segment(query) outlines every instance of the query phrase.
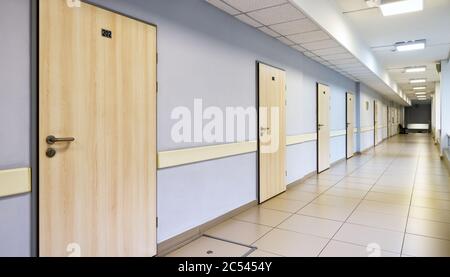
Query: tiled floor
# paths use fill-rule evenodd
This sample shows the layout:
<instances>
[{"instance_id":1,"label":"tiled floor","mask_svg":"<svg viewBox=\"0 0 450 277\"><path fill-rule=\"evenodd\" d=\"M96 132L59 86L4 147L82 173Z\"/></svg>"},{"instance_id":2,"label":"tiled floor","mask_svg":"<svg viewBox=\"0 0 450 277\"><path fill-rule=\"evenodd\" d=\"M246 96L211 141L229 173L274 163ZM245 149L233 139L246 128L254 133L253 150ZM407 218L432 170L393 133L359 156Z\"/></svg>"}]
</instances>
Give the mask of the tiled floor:
<instances>
[{"instance_id":1,"label":"tiled floor","mask_svg":"<svg viewBox=\"0 0 450 277\"><path fill-rule=\"evenodd\" d=\"M209 256L214 255L262 257L291 256L295 257L306 256L334 257L339 256L387 256L391 257L428 256L450 256L450 184L449 173L438 157L438 153L429 136L422 134L412 134L405 136L397 136L380 145L374 150L336 165L329 170L302 183L289 188L287 192L257 207L252 208L206 232L211 237L222 239L223 241L203 237L174 252L170 256ZM255 247L253 252L242 245Z\"/></svg>"}]
</instances>

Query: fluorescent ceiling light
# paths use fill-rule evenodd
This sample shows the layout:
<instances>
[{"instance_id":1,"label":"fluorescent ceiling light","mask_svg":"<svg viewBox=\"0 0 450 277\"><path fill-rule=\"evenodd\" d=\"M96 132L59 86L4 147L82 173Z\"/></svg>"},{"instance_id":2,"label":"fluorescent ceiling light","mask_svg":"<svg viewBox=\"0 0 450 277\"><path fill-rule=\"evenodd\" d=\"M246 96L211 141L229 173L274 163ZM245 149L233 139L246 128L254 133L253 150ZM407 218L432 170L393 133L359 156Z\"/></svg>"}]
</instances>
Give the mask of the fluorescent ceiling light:
<instances>
[{"instance_id":1,"label":"fluorescent ceiling light","mask_svg":"<svg viewBox=\"0 0 450 277\"><path fill-rule=\"evenodd\" d=\"M405 73L413 73L424 72L428 69L427 68L426 66L419 66L417 67L411 67L405 68Z\"/></svg>"},{"instance_id":2,"label":"fluorescent ceiling light","mask_svg":"<svg viewBox=\"0 0 450 277\"><path fill-rule=\"evenodd\" d=\"M424 90L428 87L422 86L424 87L414 87L413 90Z\"/></svg>"},{"instance_id":3,"label":"fluorescent ceiling light","mask_svg":"<svg viewBox=\"0 0 450 277\"><path fill-rule=\"evenodd\" d=\"M414 93L419 96L420 95L425 95L428 93L424 92L417 92L419 93Z\"/></svg>"},{"instance_id":4,"label":"fluorescent ceiling light","mask_svg":"<svg viewBox=\"0 0 450 277\"><path fill-rule=\"evenodd\" d=\"M396 50L396 51L401 52L407 51L420 50L425 49L426 44L426 40L415 40L417 41L399 42L395 44Z\"/></svg>"},{"instance_id":5,"label":"fluorescent ceiling light","mask_svg":"<svg viewBox=\"0 0 450 277\"><path fill-rule=\"evenodd\" d=\"M410 81L410 85L411 84L426 83L426 79L411 79Z\"/></svg>"},{"instance_id":6,"label":"fluorescent ceiling light","mask_svg":"<svg viewBox=\"0 0 450 277\"><path fill-rule=\"evenodd\" d=\"M400 1L385 0L380 6L381 11L384 16L389 16L406 13L415 12L423 10L423 0L398 0Z\"/></svg>"}]
</instances>

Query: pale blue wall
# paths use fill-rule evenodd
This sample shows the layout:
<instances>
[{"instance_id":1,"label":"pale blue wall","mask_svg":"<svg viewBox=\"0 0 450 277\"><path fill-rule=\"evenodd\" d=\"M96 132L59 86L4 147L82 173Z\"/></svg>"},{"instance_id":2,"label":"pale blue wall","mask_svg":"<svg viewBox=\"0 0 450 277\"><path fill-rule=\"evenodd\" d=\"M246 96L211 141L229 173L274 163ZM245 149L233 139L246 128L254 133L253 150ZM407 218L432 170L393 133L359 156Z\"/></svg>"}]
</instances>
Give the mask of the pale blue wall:
<instances>
[{"instance_id":1,"label":"pale blue wall","mask_svg":"<svg viewBox=\"0 0 450 277\"><path fill-rule=\"evenodd\" d=\"M214 105L222 108L228 106L255 106L256 100L255 60L260 60L285 69L287 73L287 135L294 135L316 132L316 81L331 86L331 131L345 130L345 91L357 92L356 83L309 59L278 41L259 32L200 0L167 1L155 0L95 0L94 2L110 8L158 24L159 76L160 88L158 99L158 150L163 151L202 145L193 143L176 144L171 141L170 132L174 121L169 118L173 108L181 105L191 107L195 98L203 98L205 106ZM158 171L158 214L159 218L158 241L163 241L256 199L256 153L243 155ZM2 52L1 76L12 88L1 92L0 111L6 111L0 119L1 127L13 125L13 132L16 136L14 142L4 140L0 143L3 166L12 167L29 166L29 81L28 0L1 0L0 20L9 20L7 24L1 24L2 32ZM30 201L28 195L0 200L0 207L0 255L29 255L29 213ZM287 147L287 182L291 183L316 170L316 141ZM331 139L331 160L335 161L345 157L345 136ZM13 58L16 63L6 63ZM8 74L16 69L14 76ZM7 222L9 227L4 227L3 222ZM364 89L361 95L367 95Z\"/></svg>"},{"instance_id":2,"label":"pale blue wall","mask_svg":"<svg viewBox=\"0 0 450 277\"><path fill-rule=\"evenodd\" d=\"M30 13L29 0L0 0L0 170L30 166L30 72L30 34L29 21ZM31 230L30 223L30 195L21 195L4 198L0 198L0 256L30 256L30 234Z\"/></svg>"},{"instance_id":3,"label":"pale blue wall","mask_svg":"<svg viewBox=\"0 0 450 277\"><path fill-rule=\"evenodd\" d=\"M448 135L450 135L450 76L450 61L442 61L441 81L440 84L441 88L440 92L441 98L441 139L441 148L443 149L449 147Z\"/></svg>"}]
</instances>

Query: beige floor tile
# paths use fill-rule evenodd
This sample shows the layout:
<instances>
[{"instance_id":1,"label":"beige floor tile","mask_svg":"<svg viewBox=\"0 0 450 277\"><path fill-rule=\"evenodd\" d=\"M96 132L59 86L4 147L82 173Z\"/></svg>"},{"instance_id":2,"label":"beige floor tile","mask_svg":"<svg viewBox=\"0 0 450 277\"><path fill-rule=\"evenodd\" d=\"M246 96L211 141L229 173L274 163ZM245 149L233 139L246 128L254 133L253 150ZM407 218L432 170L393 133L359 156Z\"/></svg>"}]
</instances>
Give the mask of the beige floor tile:
<instances>
[{"instance_id":1,"label":"beige floor tile","mask_svg":"<svg viewBox=\"0 0 450 277\"><path fill-rule=\"evenodd\" d=\"M232 219L230 219L212 228L205 232L205 234L213 237L222 239L247 245L250 245L256 241L272 229L273 228L269 227Z\"/></svg>"},{"instance_id":2,"label":"beige floor tile","mask_svg":"<svg viewBox=\"0 0 450 277\"><path fill-rule=\"evenodd\" d=\"M435 199L423 198L422 198L417 197L412 200L412 206L429 208L446 210L450 210L450 201L440 200Z\"/></svg>"},{"instance_id":3,"label":"beige floor tile","mask_svg":"<svg viewBox=\"0 0 450 277\"><path fill-rule=\"evenodd\" d=\"M408 223L407 229L407 233L412 234L430 237L442 239L450 240L450 223L443 223L434 221L430 221L413 218L409 218Z\"/></svg>"},{"instance_id":4,"label":"beige floor tile","mask_svg":"<svg viewBox=\"0 0 450 277\"><path fill-rule=\"evenodd\" d=\"M281 194L275 198L279 198L289 200L293 200L305 202L309 202L318 197L319 195L318 193L314 193L298 190L294 189L290 189L285 192L286 193Z\"/></svg>"},{"instance_id":5,"label":"beige floor tile","mask_svg":"<svg viewBox=\"0 0 450 277\"><path fill-rule=\"evenodd\" d=\"M275 257L281 257L283 256L272 253L264 251L258 249L256 250L247 256L247 257L252 258L258 258Z\"/></svg>"},{"instance_id":6,"label":"beige floor tile","mask_svg":"<svg viewBox=\"0 0 450 277\"><path fill-rule=\"evenodd\" d=\"M370 244L379 244L381 251L387 251L391 252L400 253L402 245L403 239L403 232L398 232L382 229L380 229L347 223L345 223L333 239L335 240L352 243L366 247Z\"/></svg>"},{"instance_id":7,"label":"beige floor tile","mask_svg":"<svg viewBox=\"0 0 450 277\"><path fill-rule=\"evenodd\" d=\"M380 251L376 248L364 247L357 245L332 240L322 252L319 257L399 257L398 253L389 252L385 251Z\"/></svg>"},{"instance_id":8,"label":"beige floor tile","mask_svg":"<svg viewBox=\"0 0 450 277\"><path fill-rule=\"evenodd\" d=\"M305 215L315 217L333 220L341 221L345 221L350 215L353 211L354 207L340 207L324 205L310 204L309 205L300 210L297 214Z\"/></svg>"},{"instance_id":9,"label":"beige floor tile","mask_svg":"<svg viewBox=\"0 0 450 277\"><path fill-rule=\"evenodd\" d=\"M366 191L358 190L347 189L343 188L339 188L333 187L324 193L323 195L340 196L338 197L350 198L361 199L365 196L367 192Z\"/></svg>"},{"instance_id":10,"label":"beige floor tile","mask_svg":"<svg viewBox=\"0 0 450 277\"><path fill-rule=\"evenodd\" d=\"M322 195L312 202L313 204L322 205L334 206L351 208L355 208L361 200L356 199L340 197L327 195Z\"/></svg>"},{"instance_id":11,"label":"beige floor tile","mask_svg":"<svg viewBox=\"0 0 450 277\"><path fill-rule=\"evenodd\" d=\"M334 181L335 183L340 180L343 179L345 175L339 175L328 173L327 171L325 172L320 174L315 177L316 178L319 180L323 180Z\"/></svg>"},{"instance_id":12,"label":"beige floor tile","mask_svg":"<svg viewBox=\"0 0 450 277\"><path fill-rule=\"evenodd\" d=\"M258 249L269 252L288 257L317 257L321 251L326 245L329 240L315 236L302 234L296 232L274 229L254 244Z\"/></svg>"},{"instance_id":13,"label":"beige floor tile","mask_svg":"<svg viewBox=\"0 0 450 277\"><path fill-rule=\"evenodd\" d=\"M367 192L372 188L372 185L363 184L359 183L354 183L346 181L342 181L333 186L336 188L341 188L348 189L361 190Z\"/></svg>"},{"instance_id":14,"label":"beige floor tile","mask_svg":"<svg viewBox=\"0 0 450 277\"><path fill-rule=\"evenodd\" d=\"M446 223L450 223L450 212L446 210L433 209L418 207L416 207L412 206L410 212L410 217L424 220L435 221Z\"/></svg>"},{"instance_id":15,"label":"beige floor tile","mask_svg":"<svg viewBox=\"0 0 450 277\"><path fill-rule=\"evenodd\" d=\"M441 192L450 193L450 187L447 185L446 184L442 185L435 185L428 183L420 183L416 182L414 188L420 190L425 190L430 191Z\"/></svg>"},{"instance_id":16,"label":"beige floor tile","mask_svg":"<svg viewBox=\"0 0 450 277\"><path fill-rule=\"evenodd\" d=\"M416 198L416 197L427 198L442 200L450 201L450 193L445 192L441 192L425 190L416 189L414 192L413 197Z\"/></svg>"},{"instance_id":17,"label":"beige floor tile","mask_svg":"<svg viewBox=\"0 0 450 277\"><path fill-rule=\"evenodd\" d=\"M377 201L363 200L359 205L356 211L360 211L373 212L386 214L395 215L399 216L406 217L408 216L409 206L407 205L403 205L391 204Z\"/></svg>"},{"instance_id":18,"label":"beige floor tile","mask_svg":"<svg viewBox=\"0 0 450 277\"><path fill-rule=\"evenodd\" d=\"M404 254L413 256L418 257L450 257L450 241L431 238L416 235L406 234L405 239L403 250Z\"/></svg>"},{"instance_id":19,"label":"beige floor tile","mask_svg":"<svg viewBox=\"0 0 450 277\"><path fill-rule=\"evenodd\" d=\"M252 249L250 248L239 245L205 237L200 237L200 238L167 255L167 257L241 257L245 255L245 254Z\"/></svg>"},{"instance_id":20,"label":"beige floor tile","mask_svg":"<svg viewBox=\"0 0 450 277\"><path fill-rule=\"evenodd\" d=\"M293 215L277 227L279 229L298 232L300 233L318 236L326 238L332 238L333 236L342 225L343 223L341 222L330 220L312 217L301 215Z\"/></svg>"},{"instance_id":21,"label":"beige floor tile","mask_svg":"<svg viewBox=\"0 0 450 277\"><path fill-rule=\"evenodd\" d=\"M405 217L380 213L369 212L360 210L354 212L346 222L357 224L378 228L396 231L400 232L404 232L406 225L407 219L406 215Z\"/></svg>"},{"instance_id":22,"label":"beige floor tile","mask_svg":"<svg viewBox=\"0 0 450 277\"><path fill-rule=\"evenodd\" d=\"M269 209L265 209L260 207L254 207L234 217L234 219L252 223L273 227L277 226L291 215L290 213L283 212Z\"/></svg>"},{"instance_id":23,"label":"beige floor tile","mask_svg":"<svg viewBox=\"0 0 450 277\"><path fill-rule=\"evenodd\" d=\"M329 185L325 186L326 185L307 184L300 184L288 188L288 190L297 191L301 191L308 192L316 194L319 194L327 190L333 186Z\"/></svg>"},{"instance_id":24,"label":"beige floor tile","mask_svg":"<svg viewBox=\"0 0 450 277\"><path fill-rule=\"evenodd\" d=\"M410 197L412 193L413 189L412 187L410 188L396 187L390 186L386 186L376 185L372 187L371 191L376 192L404 195Z\"/></svg>"},{"instance_id":25,"label":"beige floor tile","mask_svg":"<svg viewBox=\"0 0 450 277\"><path fill-rule=\"evenodd\" d=\"M347 176L341 181L344 181L354 183L359 183L368 185L372 185L376 183L377 179L378 178L367 178L355 177Z\"/></svg>"},{"instance_id":26,"label":"beige floor tile","mask_svg":"<svg viewBox=\"0 0 450 277\"><path fill-rule=\"evenodd\" d=\"M279 198L275 198L266 202L261 205L262 208L277 210L285 212L294 213L295 213L308 204L308 202L297 201L295 200L290 200Z\"/></svg>"},{"instance_id":27,"label":"beige floor tile","mask_svg":"<svg viewBox=\"0 0 450 277\"><path fill-rule=\"evenodd\" d=\"M332 186L336 184L340 180L329 180L323 179L311 178L309 179L308 179L303 183L307 184L311 184L325 186Z\"/></svg>"},{"instance_id":28,"label":"beige floor tile","mask_svg":"<svg viewBox=\"0 0 450 277\"><path fill-rule=\"evenodd\" d=\"M368 200L381 202L393 204L402 205L409 205L410 203L410 197L408 196L396 194L383 193L370 191L365 198L365 200Z\"/></svg>"}]
</instances>

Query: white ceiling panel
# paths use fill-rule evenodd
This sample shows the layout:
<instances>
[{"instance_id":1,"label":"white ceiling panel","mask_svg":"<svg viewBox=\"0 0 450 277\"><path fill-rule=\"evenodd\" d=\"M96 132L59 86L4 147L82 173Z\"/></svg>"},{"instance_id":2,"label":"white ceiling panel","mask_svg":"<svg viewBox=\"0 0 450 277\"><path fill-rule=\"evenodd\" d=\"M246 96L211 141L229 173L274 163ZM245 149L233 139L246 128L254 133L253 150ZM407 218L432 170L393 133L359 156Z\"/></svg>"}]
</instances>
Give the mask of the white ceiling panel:
<instances>
[{"instance_id":1,"label":"white ceiling panel","mask_svg":"<svg viewBox=\"0 0 450 277\"><path fill-rule=\"evenodd\" d=\"M311 51L316 50L326 49L331 48L338 47L339 45L335 40L329 39L327 40L326 40L314 42L309 43L301 44L301 46Z\"/></svg>"},{"instance_id":2,"label":"white ceiling panel","mask_svg":"<svg viewBox=\"0 0 450 277\"><path fill-rule=\"evenodd\" d=\"M279 24L269 26L272 28L272 29L285 36L301 33L319 30L319 27L310 20L308 19L300 19L302 20L298 20Z\"/></svg>"},{"instance_id":3,"label":"white ceiling panel","mask_svg":"<svg viewBox=\"0 0 450 277\"><path fill-rule=\"evenodd\" d=\"M356 64L360 64L360 62L354 58L350 58L350 59L331 60L330 61L331 63L339 66L339 65Z\"/></svg>"},{"instance_id":4,"label":"white ceiling panel","mask_svg":"<svg viewBox=\"0 0 450 277\"><path fill-rule=\"evenodd\" d=\"M234 15L240 14L241 12L233 8L227 4L220 0L206 0L207 2L216 7L229 14Z\"/></svg>"},{"instance_id":5,"label":"white ceiling panel","mask_svg":"<svg viewBox=\"0 0 450 277\"><path fill-rule=\"evenodd\" d=\"M295 45L295 43L285 37L280 37L276 39L278 39L278 40L289 46Z\"/></svg>"},{"instance_id":6,"label":"white ceiling panel","mask_svg":"<svg viewBox=\"0 0 450 277\"><path fill-rule=\"evenodd\" d=\"M237 15L236 18L249 25L256 28L264 26L262 24L256 21L248 16L244 14L239 14L241 15Z\"/></svg>"},{"instance_id":7,"label":"white ceiling panel","mask_svg":"<svg viewBox=\"0 0 450 277\"><path fill-rule=\"evenodd\" d=\"M330 61L335 60L345 59L354 58L352 57L354 56L349 53L342 53L340 54L326 55L320 56L323 58Z\"/></svg>"},{"instance_id":8,"label":"white ceiling panel","mask_svg":"<svg viewBox=\"0 0 450 277\"><path fill-rule=\"evenodd\" d=\"M288 3L284 5L278 6L260 10L248 13L249 16L266 25L272 25L290 21L292 21L307 18L297 9Z\"/></svg>"},{"instance_id":9,"label":"white ceiling panel","mask_svg":"<svg viewBox=\"0 0 450 277\"><path fill-rule=\"evenodd\" d=\"M275 37L280 37L281 35L269 28L264 26L264 27L257 28L261 31L265 33L270 36Z\"/></svg>"},{"instance_id":10,"label":"white ceiling panel","mask_svg":"<svg viewBox=\"0 0 450 277\"><path fill-rule=\"evenodd\" d=\"M292 48L296 49L298 51L303 52L307 51L307 50L299 45L293 45Z\"/></svg>"},{"instance_id":11,"label":"white ceiling panel","mask_svg":"<svg viewBox=\"0 0 450 277\"><path fill-rule=\"evenodd\" d=\"M333 55L334 54L348 53L348 51L342 47L339 46L339 47L324 49L317 50L313 50L314 53L319 56Z\"/></svg>"},{"instance_id":12,"label":"white ceiling panel","mask_svg":"<svg viewBox=\"0 0 450 277\"><path fill-rule=\"evenodd\" d=\"M318 31L309 32L288 36L289 39L297 43L306 43L330 39L330 37L324 32L320 30Z\"/></svg>"},{"instance_id":13,"label":"white ceiling panel","mask_svg":"<svg viewBox=\"0 0 450 277\"><path fill-rule=\"evenodd\" d=\"M282 4L287 3L287 0L222 0L226 3L238 10L242 12L248 12L260 9L262 9Z\"/></svg>"}]
</instances>

